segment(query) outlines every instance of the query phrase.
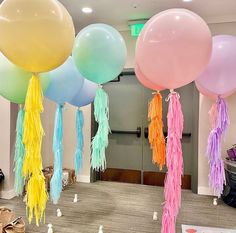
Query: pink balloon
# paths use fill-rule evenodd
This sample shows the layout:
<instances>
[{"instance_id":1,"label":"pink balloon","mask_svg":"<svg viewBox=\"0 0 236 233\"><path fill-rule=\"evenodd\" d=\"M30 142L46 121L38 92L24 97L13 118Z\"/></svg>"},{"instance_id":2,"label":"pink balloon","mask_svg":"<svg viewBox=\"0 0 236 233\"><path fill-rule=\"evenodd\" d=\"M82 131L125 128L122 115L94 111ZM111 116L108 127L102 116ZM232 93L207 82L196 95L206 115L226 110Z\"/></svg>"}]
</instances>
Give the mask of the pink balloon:
<instances>
[{"instance_id":1,"label":"pink balloon","mask_svg":"<svg viewBox=\"0 0 236 233\"><path fill-rule=\"evenodd\" d=\"M171 89L177 88L185 85L195 80L198 76L206 67L210 59L212 48L212 42L211 33L207 25L201 17L191 11L184 9L171 9L162 12L154 16L147 22L138 39L136 47L136 61L140 69L147 79L153 83L166 88Z\"/></svg>"},{"instance_id":2,"label":"pink balloon","mask_svg":"<svg viewBox=\"0 0 236 233\"><path fill-rule=\"evenodd\" d=\"M197 82L195 80L195 84L199 92L205 96L206 96L214 100L217 100L218 96L218 95L211 92L203 87ZM234 93L236 89L235 89L231 91L227 93L226 93L223 95L221 95L222 98L226 98Z\"/></svg>"},{"instance_id":3,"label":"pink balloon","mask_svg":"<svg viewBox=\"0 0 236 233\"><path fill-rule=\"evenodd\" d=\"M135 73L137 78L142 85L148 88L156 91L160 91L165 89L165 88L158 86L154 84L146 78L144 76L140 70L138 66L139 65L135 65Z\"/></svg>"},{"instance_id":4,"label":"pink balloon","mask_svg":"<svg viewBox=\"0 0 236 233\"><path fill-rule=\"evenodd\" d=\"M195 80L196 84L207 90L214 95L227 96L233 93L236 88L236 37L228 35L219 35L214 37L213 38L213 49L210 61L207 67L203 73Z\"/></svg>"}]
</instances>

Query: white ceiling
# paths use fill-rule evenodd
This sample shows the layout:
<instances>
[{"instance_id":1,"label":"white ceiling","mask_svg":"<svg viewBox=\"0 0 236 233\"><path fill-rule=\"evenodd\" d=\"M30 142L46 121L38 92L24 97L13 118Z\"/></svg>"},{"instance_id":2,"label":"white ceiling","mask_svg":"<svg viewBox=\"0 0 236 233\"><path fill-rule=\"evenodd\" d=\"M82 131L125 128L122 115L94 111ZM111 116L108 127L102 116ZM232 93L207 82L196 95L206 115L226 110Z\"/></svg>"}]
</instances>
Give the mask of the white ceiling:
<instances>
[{"instance_id":1,"label":"white ceiling","mask_svg":"<svg viewBox=\"0 0 236 233\"><path fill-rule=\"evenodd\" d=\"M109 24L115 27L120 30L124 30L128 29L128 21L138 19L149 18L159 12L171 8L186 8L193 11L198 14L202 17L209 23L232 22L236 21L236 0L194 0L191 2L184 2L181 0L60 0L68 10L72 16L76 27L77 32L82 28L92 23L104 23ZM84 7L90 7L93 9L93 13L89 14L85 14L80 10Z\"/></svg>"}]
</instances>

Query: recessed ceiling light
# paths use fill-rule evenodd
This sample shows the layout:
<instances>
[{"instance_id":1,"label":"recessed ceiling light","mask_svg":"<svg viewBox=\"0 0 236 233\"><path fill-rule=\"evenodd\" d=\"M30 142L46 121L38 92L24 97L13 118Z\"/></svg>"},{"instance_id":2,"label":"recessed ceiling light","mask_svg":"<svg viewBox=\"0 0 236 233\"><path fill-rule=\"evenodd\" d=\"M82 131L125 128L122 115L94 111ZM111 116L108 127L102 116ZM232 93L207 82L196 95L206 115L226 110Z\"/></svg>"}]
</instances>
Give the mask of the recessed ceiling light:
<instances>
[{"instance_id":1,"label":"recessed ceiling light","mask_svg":"<svg viewBox=\"0 0 236 233\"><path fill-rule=\"evenodd\" d=\"M92 8L88 7L84 7L83 9L82 7L82 12L87 13L88 14L93 12Z\"/></svg>"},{"instance_id":2,"label":"recessed ceiling light","mask_svg":"<svg viewBox=\"0 0 236 233\"><path fill-rule=\"evenodd\" d=\"M192 2L192 0L181 0L184 2Z\"/></svg>"}]
</instances>

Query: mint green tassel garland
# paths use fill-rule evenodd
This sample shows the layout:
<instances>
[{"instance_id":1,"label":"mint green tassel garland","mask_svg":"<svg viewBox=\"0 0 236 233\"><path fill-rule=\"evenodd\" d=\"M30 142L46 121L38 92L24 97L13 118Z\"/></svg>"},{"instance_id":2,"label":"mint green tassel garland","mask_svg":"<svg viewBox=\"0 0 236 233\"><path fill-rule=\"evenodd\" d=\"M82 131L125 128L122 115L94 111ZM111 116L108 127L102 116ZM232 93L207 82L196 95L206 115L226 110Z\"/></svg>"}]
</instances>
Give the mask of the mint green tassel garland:
<instances>
[{"instance_id":1,"label":"mint green tassel garland","mask_svg":"<svg viewBox=\"0 0 236 233\"><path fill-rule=\"evenodd\" d=\"M23 141L23 131L24 115L24 111L21 105L20 108L18 112L16 127L16 134L15 153L14 161L15 163L15 170L14 168L15 174L15 184L14 189L15 187L15 192L17 196L21 196L23 193L24 186L25 180L22 171L23 164L25 151Z\"/></svg>"},{"instance_id":2,"label":"mint green tassel garland","mask_svg":"<svg viewBox=\"0 0 236 233\"><path fill-rule=\"evenodd\" d=\"M55 116L54 130L53 141L54 161L54 173L50 183L50 195L52 200L54 204L57 204L60 198L60 197L62 190L62 175L63 169L62 164L63 150L63 141L62 143L63 137L63 115L62 113L63 105L58 104Z\"/></svg>"},{"instance_id":3,"label":"mint green tassel garland","mask_svg":"<svg viewBox=\"0 0 236 233\"><path fill-rule=\"evenodd\" d=\"M82 168L83 162L83 147L84 145L83 132L84 118L83 113L78 107L76 114L76 132L77 142L75 156L74 162L75 170L76 175L78 175Z\"/></svg>"},{"instance_id":4,"label":"mint green tassel garland","mask_svg":"<svg viewBox=\"0 0 236 233\"><path fill-rule=\"evenodd\" d=\"M92 169L104 171L106 167L106 163L105 150L108 145L108 136L110 131L109 124L109 103L108 96L104 90L100 87L96 90L96 94L94 102L94 113L95 119L98 123L98 129L96 134L92 141L92 146L91 165Z\"/></svg>"}]
</instances>

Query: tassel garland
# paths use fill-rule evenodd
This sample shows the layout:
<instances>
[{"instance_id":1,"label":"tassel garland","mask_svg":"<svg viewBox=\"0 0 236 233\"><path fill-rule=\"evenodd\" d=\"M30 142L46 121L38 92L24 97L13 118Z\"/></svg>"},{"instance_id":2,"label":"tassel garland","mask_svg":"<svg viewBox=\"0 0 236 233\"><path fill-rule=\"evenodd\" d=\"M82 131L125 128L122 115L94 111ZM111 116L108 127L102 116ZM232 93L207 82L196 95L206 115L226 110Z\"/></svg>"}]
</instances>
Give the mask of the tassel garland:
<instances>
[{"instance_id":1,"label":"tassel garland","mask_svg":"<svg viewBox=\"0 0 236 233\"><path fill-rule=\"evenodd\" d=\"M96 122L98 122L98 129L96 134L92 141L92 146L91 165L92 169L99 170L105 170L106 166L106 163L105 150L108 145L108 135L110 131L109 124L109 109L108 104L109 106L108 96L104 90L100 87L96 90L96 94L94 102L94 114Z\"/></svg>"},{"instance_id":2,"label":"tassel garland","mask_svg":"<svg viewBox=\"0 0 236 233\"><path fill-rule=\"evenodd\" d=\"M78 107L76 114L76 130L77 142L75 156L74 162L75 170L76 175L78 175L82 168L83 162L83 147L84 145L83 132L84 118L83 113Z\"/></svg>"},{"instance_id":3,"label":"tassel garland","mask_svg":"<svg viewBox=\"0 0 236 233\"><path fill-rule=\"evenodd\" d=\"M181 203L181 177L183 174L183 166L182 147L181 143L183 128L183 116L181 106L179 99L179 94L173 91L168 96L169 103L167 119L168 119L168 128L167 147L166 160L167 164L168 172L165 179L165 184L164 191L165 203L163 211L162 222L162 228L161 233L175 233L176 220L179 210Z\"/></svg>"},{"instance_id":4,"label":"tassel garland","mask_svg":"<svg viewBox=\"0 0 236 233\"><path fill-rule=\"evenodd\" d=\"M28 217L30 224L32 221L33 217L35 217L37 226L39 224L39 220L42 220L46 206L46 204L48 197L45 185L45 179L42 170L42 163L41 152L42 138L44 133L41 122L40 115L43 111L42 98L42 92L38 75L33 75L29 83L26 99L25 106L24 129L23 136L23 140L25 147L25 156L23 166L23 174L28 180L26 191L26 202Z\"/></svg>"},{"instance_id":5,"label":"tassel garland","mask_svg":"<svg viewBox=\"0 0 236 233\"><path fill-rule=\"evenodd\" d=\"M150 122L149 127L149 135L148 133L149 142L153 151L153 154L152 159L153 163L159 165L161 171L165 163L166 155L165 140L163 132L162 108L162 97L161 95L158 91L154 96L149 105L148 114L148 118Z\"/></svg>"},{"instance_id":6,"label":"tassel garland","mask_svg":"<svg viewBox=\"0 0 236 233\"><path fill-rule=\"evenodd\" d=\"M216 104L214 104L210 112L209 111L210 115L211 122L213 122L211 131L208 138L207 152L209 163L210 170L209 173L209 185L213 190L214 194L218 197L220 197L223 192L223 187L225 183L225 177L224 166L223 161L221 157L221 144L222 138L226 131L229 125L229 119L227 105L225 101L220 97L218 97Z\"/></svg>"},{"instance_id":7,"label":"tassel garland","mask_svg":"<svg viewBox=\"0 0 236 233\"><path fill-rule=\"evenodd\" d=\"M21 196L23 194L24 184L25 180L22 172L24 157L25 150L24 148L23 139L23 135L24 115L24 110L20 105L20 108L18 112L16 127L16 134L15 153L14 161L15 163L15 170L14 168L15 174L15 192L17 196Z\"/></svg>"},{"instance_id":8,"label":"tassel garland","mask_svg":"<svg viewBox=\"0 0 236 233\"><path fill-rule=\"evenodd\" d=\"M63 105L58 104L55 116L55 121L54 130L53 141L54 161L54 173L51 180L50 185L50 195L52 200L54 204L57 204L60 198L60 197L62 190L62 179L63 167L62 163L63 155L63 141L62 143L63 137L63 116L62 112L63 108Z\"/></svg>"}]
</instances>

